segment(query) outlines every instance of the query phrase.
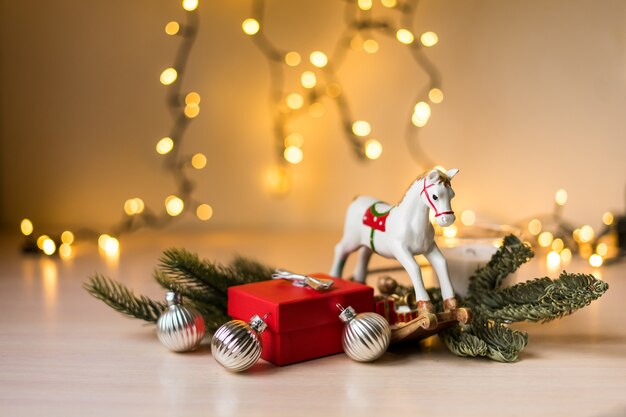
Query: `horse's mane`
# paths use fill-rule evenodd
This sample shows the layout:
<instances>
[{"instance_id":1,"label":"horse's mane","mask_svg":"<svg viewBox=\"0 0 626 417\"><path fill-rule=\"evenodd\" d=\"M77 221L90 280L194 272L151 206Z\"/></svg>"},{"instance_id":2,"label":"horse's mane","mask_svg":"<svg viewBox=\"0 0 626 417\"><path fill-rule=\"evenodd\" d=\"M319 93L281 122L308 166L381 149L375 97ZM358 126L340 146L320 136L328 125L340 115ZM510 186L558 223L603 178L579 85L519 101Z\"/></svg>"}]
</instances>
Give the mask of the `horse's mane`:
<instances>
[{"instance_id":1,"label":"horse's mane","mask_svg":"<svg viewBox=\"0 0 626 417\"><path fill-rule=\"evenodd\" d=\"M409 186L398 203L397 205L401 204L409 190L415 183L425 178L432 170L429 170L419 175ZM438 178L438 182L443 182L445 186L450 186L451 182L451 178L445 173L439 169L435 168L439 175Z\"/></svg>"}]
</instances>

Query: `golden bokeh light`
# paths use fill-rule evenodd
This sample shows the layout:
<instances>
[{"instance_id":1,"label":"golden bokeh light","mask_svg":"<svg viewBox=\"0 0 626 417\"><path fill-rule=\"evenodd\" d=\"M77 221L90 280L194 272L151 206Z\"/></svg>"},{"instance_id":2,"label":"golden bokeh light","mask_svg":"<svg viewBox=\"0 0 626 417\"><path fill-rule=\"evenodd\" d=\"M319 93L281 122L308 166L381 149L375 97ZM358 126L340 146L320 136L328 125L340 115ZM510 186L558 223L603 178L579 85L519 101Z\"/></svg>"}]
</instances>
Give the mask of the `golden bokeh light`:
<instances>
[{"instance_id":1,"label":"golden bokeh light","mask_svg":"<svg viewBox=\"0 0 626 417\"><path fill-rule=\"evenodd\" d=\"M379 49L379 45L377 41L373 39L368 39L363 42L363 49L367 52L371 54L372 54L376 53Z\"/></svg>"},{"instance_id":2,"label":"golden bokeh light","mask_svg":"<svg viewBox=\"0 0 626 417\"><path fill-rule=\"evenodd\" d=\"M188 105L196 104L197 105L200 103L201 99L200 95L196 92L189 92L185 97L185 104Z\"/></svg>"},{"instance_id":3,"label":"golden bokeh light","mask_svg":"<svg viewBox=\"0 0 626 417\"><path fill-rule=\"evenodd\" d=\"M285 54L285 61L288 66L294 67L300 64L301 62L301 58L300 54L294 51L292 51Z\"/></svg>"},{"instance_id":4,"label":"golden bokeh light","mask_svg":"<svg viewBox=\"0 0 626 417\"><path fill-rule=\"evenodd\" d=\"M182 5L183 8L187 11L192 11L198 8L198 0L183 0Z\"/></svg>"},{"instance_id":5,"label":"golden bokeh light","mask_svg":"<svg viewBox=\"0 0 626 417\"><path fill-rule=\"evenodd\" d=\"M304 101L303 96L297 93L292 93L287 96L285 100L287 107L288 107L293 110L297 110L303 107Z\"/></svg>"},{"instance_id":6,"label":"golden bokeh light","mask_svg":"<svg viewBox=\"0 0 626 417\"><path fill-rule=\"evenodd\" d=\"M45 240L50 239L49 236L45 235L42 235L38 237L37 242L37 247L42 250L43 250L43 244Z\"/></svg>"},{"instance_id":7,"label":"golden bokeh light","mask_svg":"<svg viewBox=\"0 0 626 417\"><path fill-rule=\"evenodd\" d=\"M283 166L274 166L266 172L265 179L265 184L267 188L272 194L279 195L284 195L288 193L291 187L291 179L289 169Z\"/></svg>"},{"instance_id":8,"label":"golden bokeh light","mask_svg":"<svg viewBox=\"0 0 626 417\"><path fill-rule=\"evenodd\" d=\"M565 248L560 252L560 256L563 264L566 265L571 261L572 257L572 253L570 249L566 248Z\"/></svg>"},{"instance_id":9,"label":"golden bokeh light","mask_svg":"<svg viewBox=\"0 0 626 417\"><path fill-rule=\"evenodd\" d=\"M171 67L166 69L161 73L160 78L160 82L164 85L169 85L176 81L176 80L178 76L177 70Z\"/></svg>"},{"instance_id":10,"label":"golden bokeh light","mask_svg":"<svg viewBox=\"0 0 626 417\"><path fill-rule=\"evenodd\" d=\"M33 223L28 219L23 219L20 224L21 233L26 236L28 236L32 234L34 229Z\"/></svg>"},{"instance_id":11,"label":"golden bokeh light","mask_svg":"<svg viewBox=\"0 0 626 417\"><path fill-rule=\"evenodd\" d=\"M414 41L414 37L413 33L406 29L402 28L396 32L396 37L398 41L404 44L410 44Z\"/></svg>"},{"instance_id":12,"label":"golden bokeh light","mask_svg":"<svg viewBox=\"0 0 626 417\"><path fill-rule=\"evenodd\" d=\"M568 197L567 191L563 189L560 189L556 192L555 197L555 202L557 205L562 206L566 204Z\"/></svg>"},{"instance_id":13,"label":"golden bokeh light","mask_svg":"<svg viewBox=\"0 0 626 417\"><path fill-rule=\"evenodd\" d=\"M378 159L381 155L383 151L382 144L378 140L374 139L370 139L365 142L364 150L365 148L365 153L366 157L372 160Z\"/></svg>"},{"instance_id":14,"label":"golden bokeh light","mask_svg":"<svg viewBox=\"0 0 626 417\"><path fill-rule=\"evenodd\" d=\"M608 251L608 246L607 244L602 242L603 243L599 243L596 248L596 253L603 257L604 257L607 255Z\"/></svg>"},{"instance_id":15,"label":"golden bokeh light","mask_svg":"<svg viewBox=\"0 0 626 417\"><path fill-rule=\"evenodd\" d=\"M468 209L469 210L464 210L461 215L461 222L466 226L471 226L475 223L476 219L476 215L473 211Z\"/></svg>"},{"instance_id":16,"label":"golden bokeh light","mask_svg":"<svg viewBox=\"0 0 626 417\"><path fill-rule=\"evenodd\" d=\"M542 224L540 220L536 219L532 219L528 224L528 230L531 234L536 236L537 235L541 232L542 228Z\"/></svg>"},{"instance_id":17,"label":"golden bokeh light","mask_svg":"<svg viewBox=\"0 0 626 417\"><path fill-rule=\"evenodd\" d=\"M71 245L74 241L75 237L73 233L70 231L64 231L61 235L61 242L65 244Z\"/></svg>"},{"instance_id":18,"label":"golden bokeh light","mask_svg":"<svg viewBox=\"0 0 626 417\"><path fill-rule=\"evenodd\" d=\"M593 240L595 236L595 233L592 227L588 225L585 225L580 228L579 237L580 241L584 243L585 243L589 242Z\"/></svg>"},{"instance_id":19,"label":"golden bokeh light","mask_svg":"<svg viewBox=\"0 0 626 417\"><path fill-rule=\"evenodd\" d=\"M612 225L614 221L614 215L610 212L605 212L602 217L602 223L608 226Z\"/></svg>"},{"instance_id":20,"label":"golden bokeh light","mask_svg":"<svg viewBox=\"0 0 626 417\"><path fill-rule=\"evenodd\" d=\"M552 249L558 253L562 251L564 248L564 243L562 239L558 238L556 238L552 243Z\"/></svg>"},{"instance_id":21,"label":"golden bokeh light","mask_svg":"<svg viewBox=\"0 0 626 417\"><path fill-rule=\"evenodd\" d=\"M176 196L171 195L166 198L165 202L165 206L167 214L174 217L179 215L183 212L184 208L184 204L183 200Z\"/></svg>"},{"instance_id":22,"label":"golden bokeh light","mask_svg":"<svg viewBox=\"0 0 626 417\"><path fill-rule=\"evenodd\" d=\"M191 160L192 167L199 170L199 169L203 169L206 165L207 163L207 159L205 155L201 153L198 153L194 154Z\"/></svg>"},{"instance_id":23,"label":"golden bokeh light","mask_svg":"<svg viewBox=\"0 0 626 417\"><path fill-rule=\"evenodd\" d=\"M72 253L72 249L71 245L67 243L64 243L60 245L59 250L59 254L62 259L66 259L70 258Z\"/></svg>"},{"instance_id":24,"label":"golden bokeh light","mask_svg":"<svg viewBox=\"0 0 626 417\"><path fill-rule=\"evenodd\" d=\"M127 199L124 205L124 210L126 214L130 216L133 215L142 213L145 207L145 205L142 199L138 198Z\"/></svg>"},{"instance_id":25,"label":"golden bokeh light","mask_svg":"<svg viewBox=\"0 0 626 417\"><path fill-rule=\"evenodd\" d=\"M429 119L431 115L431 109L429 104L425 102L421 101L416 104L414 110L412 117L412 121L415 126L420 127L425 126Z\"/></svg>"},{"instance_id":26,"label":"golden bokeh light","mask_svg":"<svg viewBox=\"0 0 626 417\"><path fill-rule=\"evenodd\" d=\"M597 267L595 268L602 266L603 262L603 258L599 255L598 254L594 254L589 257L589 264L593 267Z\"/></svg>"},{"instance_id":27,"label":"golden bokeh light","mask_svg":"<svg viewBox=\"0 0 626 417\"><path fill-rule=\"evenodd\" d=\"M442 231L443 236L448 238L452 238L456 237L458 233L458 229L456 225L452 223L452 225L443 228Z\"/></svg>"},{"instance_id":28,"label":"golden bokeh light","mask_svg":"<svg viewBox=\"0 0 626 417\"><path fill-rule=\"evenodd\" d=\"M185 116L189 118L194 118L198 115L200 111L200 107L195 103L191 103L185 107L184 112Z\"/></svg>"},{"instance_id":29,"label":"golden bokeh light","mask_svg":"<svg viewBox=\"0 0 626 417\"><path fill-rule=\"evenodd\" d=\"M300 147L303 145L304 139L303 135L299 133L295 132L288 134L284 141L284 144L286 148L291 146Z\"/></svg>"},{"instance_id":30,"label":"golden bokeh light","mask_svg":"<svg viewBox=\"0 0 626 417\"><path fill-rule=\"evenodd\" d=\"M430 31L423 33L420 38L421 43L425 46L427 47L431 47L438 43L438 36L433 32Z\"/></svg>"},{"instance_id":31,"label":"golden bokeh light","mask_svg":"<svg viewBox=\"0 0 626 417\"><path fill-rule=\"evenodd\" d=\"M56 250L56 246L55 242L51 239L47 238L43 240L42 245L42 250L46 255L50 255L54 254Z\"/></svg>"},{"instance_id":32,"label":"golden bokeh light","mask_svg":"<svg viewBox=\"0 0 626 417\"><path fill-rule=\"evenodd\" d=\"M317 82L317 78L314 72L310 71L306 71L302 73L301 78L301 83L304 88L310 89L316 86Z\"/></svg>"},{"instance_id":33,"label":"golden bokeh light","mask_svg":"<svg viewBox=\"0 0 626 417\"><path fill-rule=\"evenodd\" d=\"M352 132L357 136L364 137L370 134L371 132L371 128L370 124L366 121L360 120L353 122L352 128Z\"/></svg>"},{"instance_id":34,"label":"golden bokeh light","mask_svg":"<svg viewBox=\"0 0 626 417\"><path fill-rule=\"evenodd\" d=\"M157 153L164 155L168 153L173 149L174 145L174 141L169 137L164 137L157 142L156 149Z\"/></svg>"},{"instance_id":35,"label":"golden bokeh light","mask_svg":"<svg viewBox=\"0 0 626 417\"><path fill-rule=\"evenodd\" d=\"M101 234L98 239L98 247L103 250L105 250L106 244L106 243L111 237L110 235L106 234Z\"/></svg>"},{"instance_id":36,"label":"golden bokeh light","mask_svg":"<svg viewBox=\"0 0 626 417\"><path fill-rule=\"evenodd\" d=\"M119 253L119 241L117 238L113 237L109 237L104 244L104 248L103 249L107 256L112 257L116 257Z\"/></svg>"},{"instance_id":37,"label":"golden bokeh light","mask_svg":"<svg viewBox=\"0 0 626 417\"><path fill-rule=\"evenodd\" d=\"M551 232L546 231L541 233L538 237L538 244L542 247L547 247L551 245L553 241L553 236Z\"/></svg>"},{"instance_id":38,"label":"golden bokeh light","mask_svg":"<svg viewBox=\"0 0 626 417\"><path fill-rule=\"evenodd\" d=\"M325 113L325 107L322 103L318 102L314 102L316 103L312 103L309 107L309 113L312 117L317 118L318 118L322 117Z\"/></svg>"},{"instance_id":39,"label":"golden bokeh light","mask_svg":"<svg viewBox=\"0 0 626 417\"><path fill-rule=\"evenodd\" d=\"M442 90L438 88L432 88L429 92L429 98L433 103L438 104L442 102L444 98L444 96Z\"/></svg>"},{"instance_id":40,"label":"golden bokeh light","mask_svg":"<svg viewBox=\"0 0 626 417\"><path fill-rule=\"evenodd\" d=\"M165 29L166 34L171 35L175 35L179 32L180 28L179 22L171 21L166 24Z\"/></svg>"},{"instance_id":41,"label":"golden bokeh light","mask_svg":"<svg viewBox=\"0 0 626 417\"><path fill-rule=\"evenodd\" d=\"M555 251L550 251L547 255L546 260L548 269L553 270L555 270L559 268L561 264L561 256Z\"/></svg>"},{"instance_id":42,"label":"golden bokeh light","mask_svg":"<svg viewBox=\"0 0 626 417\"><path fill-rule=\"evenodd\" d=\"M366 11L371 9L373 5L372 2L373 4L372 0L358 0L357 4L360 9Z\"/></svg>"},{"instance_id":43,"label":"golden bokeh light","mask_svg":"<svg viewBox=\"0 0 626 417\"><path fill-rule=\"evenodd\" d=\"M385 7L390 8L396 7L397 3L397 0L381 0L381 4Z\"/></svg>"},{"instance_id":44,"label":"golden bokeh light","mask_svg":"<svg viewBox=\"0 0 626 417\"><path fill-rule=\"evenodd\" d=\"M259 32L260 28L260 24L259 23L256 19L252 18L248 18L243 21L242 26L243 31L248 35L254 35Z\"/></svg>"},{"instance_id":45,"label":"golden bokeh light","mask_svg":"<svg viewBox=\"0 0 626 417\"><path fill-rule=\"evenodd\" d=\"M324 67L328 64L328 60L327 55L320 51L315 51L310 54L310 62L315 66L319 68L323 68Z\"/></svg>"},{"instance_id":46,"label":"golden bokeh light","mask_svg":"<svg viewBox=\"0 0 626 417\"><path fill-rule=\"evenodd\" d=\"M196 211L196 214L199 219L205 221L209 220L213 215L213 210L211 206L207 204L201 204L197 207Z\"/></svg>"},{"instance_id":47,"label":"golden bokeh light","mask_svg":"<svg viewBox=\"0 0 626 417\"><path fill-rule=\"evenodd\" d=\"M293 146L288 146L284 151L284 159L288 162L292 164L299 164L303 159L303 152L299 147Z\"/></svg>"}]
</instances>

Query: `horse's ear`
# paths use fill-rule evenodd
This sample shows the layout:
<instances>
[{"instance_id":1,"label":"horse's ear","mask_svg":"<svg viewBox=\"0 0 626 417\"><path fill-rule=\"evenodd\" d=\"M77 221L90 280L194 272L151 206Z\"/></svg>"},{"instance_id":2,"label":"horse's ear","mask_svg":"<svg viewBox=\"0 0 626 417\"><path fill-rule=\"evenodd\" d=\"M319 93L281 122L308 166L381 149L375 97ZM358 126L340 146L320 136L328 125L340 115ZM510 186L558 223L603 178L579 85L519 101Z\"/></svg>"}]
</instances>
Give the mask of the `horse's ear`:
<instances>
[{"instance_id":1,"label":"horse's ear","mask_svg":"<svg viewBox=\"0 0 626 417\"><path fill-rule=\"evenodd\" d=\"M459 171L459 169L451 169L446 172L446 174L451 180Z\"/></svg>"},{"instance_id":2,"label":"horse's ear","mask_svg":"<svg viewBox=\"0 0 626 417\"><path fill-rule=\"evenodd\" d=\"M428 173L427 178L432 182L433 182L439 179L440 171L436 170L438 169L433 169Z\"/></svg>"}]
</instances>

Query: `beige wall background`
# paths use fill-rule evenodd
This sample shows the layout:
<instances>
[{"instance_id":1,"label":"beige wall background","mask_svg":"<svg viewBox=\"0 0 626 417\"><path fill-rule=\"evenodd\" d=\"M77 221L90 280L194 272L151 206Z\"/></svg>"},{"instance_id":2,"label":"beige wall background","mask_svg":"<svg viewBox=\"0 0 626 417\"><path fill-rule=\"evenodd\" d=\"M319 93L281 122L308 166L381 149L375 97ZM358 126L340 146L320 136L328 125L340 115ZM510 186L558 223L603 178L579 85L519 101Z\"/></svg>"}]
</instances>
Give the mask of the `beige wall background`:
<instances>
[{"instance_id":1,"label":"beige wall background","mask_svg":"<svg viewBox=\"0 0 626 417\"><path fill-rule=\"evenodd\" d=\"M442 73L445 101L433 107L433 115L421 134L422 147L442 166L462 169L454 181L456 210L472 208L483 221L512 222L533 214L551 210L556 189L565 188L569 194L565 217L597 226L604 210L624 211L626 177L626 2L619 0L467 0L425 0L420 3L416 32L431 30L439 35L439 44L427 53ZM28 217L40 228L93 226L104 230L121 217L124 200L139 196L151 206L162 206L163 199L173 191L173 184L154 149L157 140L168 133L170 121L165 105L165 88L157 82L161 71L172 64L177 42L162 31L166 22L185 18L179 2L174 0L48 1L0 1L1 63L0 222L15 231L21 218ZM304 161L294 169L294 190L287 198L274 199L264 186L264 174L273 164L271 119L268 104L269 75L265 60L241 29L241 22L249 15L250 1L200 0L201 33L191 56L183 90L196 90L202 95L201 112L188 130L184 153L204 152L208 158L207 169L192 174L199 185L198 197L214 206L214 219L204 224L188 216L174 227L340 229L346 206L355 194L371 194L390 201L398 200L411 180L422 171L410 157L402 135L415 93L426 81L401 44L379 36L380 50L377 54L351 53L340 74L356 117L371 122L374 136L385 146L381 159L364 165L354 159L342 137L337 112L328 101L326 115L320 119L303 118L297 125L305 136ZM300 1L267 0L267 34L282 48L301 51L330 50L342 27L343 2L336 0Z\"/></svg>"}]
</instances>

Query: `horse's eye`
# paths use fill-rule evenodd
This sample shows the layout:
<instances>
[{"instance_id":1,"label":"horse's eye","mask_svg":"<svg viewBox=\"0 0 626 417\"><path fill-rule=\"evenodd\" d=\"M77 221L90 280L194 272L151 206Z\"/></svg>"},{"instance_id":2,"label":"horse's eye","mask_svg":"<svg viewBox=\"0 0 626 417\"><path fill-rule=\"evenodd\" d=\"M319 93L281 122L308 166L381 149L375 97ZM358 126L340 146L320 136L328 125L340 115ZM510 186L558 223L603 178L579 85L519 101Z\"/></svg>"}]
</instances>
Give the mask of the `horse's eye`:
<instances>
[{"instance_id":1,"label":"horse's eye","mask_svg":"<svg viewBox=\"0 0 626 417\"><path fill-rule=\"evenodd\" d=\"M432 197L435 201L439 199L438 198L437 196L433 194Z\"/></svg>"}]
</instances>

